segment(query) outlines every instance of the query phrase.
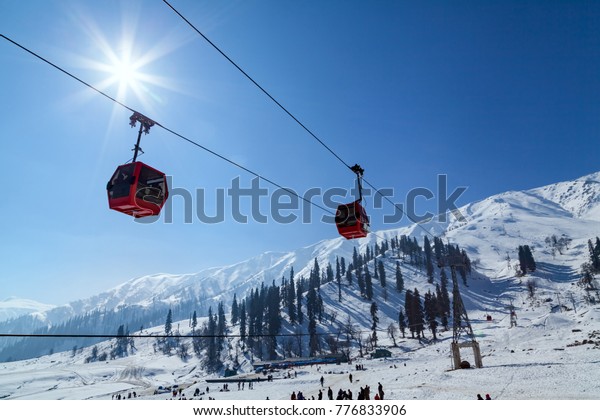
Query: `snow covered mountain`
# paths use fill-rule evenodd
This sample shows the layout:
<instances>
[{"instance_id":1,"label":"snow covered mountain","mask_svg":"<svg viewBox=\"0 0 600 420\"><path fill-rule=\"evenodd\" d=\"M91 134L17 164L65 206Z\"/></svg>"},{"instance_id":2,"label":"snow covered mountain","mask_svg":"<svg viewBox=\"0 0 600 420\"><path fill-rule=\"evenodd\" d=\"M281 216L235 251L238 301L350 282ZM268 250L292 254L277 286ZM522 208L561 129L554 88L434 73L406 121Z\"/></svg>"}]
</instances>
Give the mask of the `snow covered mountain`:
<instances>
[{"instance_id":1,"label":"snow covered mountain","mask_svg":"<svg viewBox=\"0 0 600 420\"><path fill-rule=\"evenodd\" d=\"M94 311L111 311L131 307L148 308L159 303L168 307L194 296L207 307L222 301L229 305L235 293L240 299L253 288L287 277L293 266L297 278L309 275L315 258L323 268L329 263L335 264L336 257L343 257L349 262L355 245L360 252L385 238L407 235L422 239L427 232L466 249L480 275L493 281L514 277L518 246L526 244L532 247L541 265L537 275L546 280L571 281L577 280L579 267L587 258L587 241L600 234L600 172L577 179L529 190L505 192L461 207L458 214L450 215L445 223L439 223L435 220L417 225L381 231L360 240L348 241L342 238L328 239L291 252L268 252L242 262L223 267L209 268L193 274L153 274L130 280L104 293L54 308L36 308L37 328L41 319L49 325L56 325L70 318ZM547 237L569 238L568 248L563 255L557 255L547 243ZM12 326L4 324L10 331Z\"/></svg>"},{"instance_id":2,"label":"snow covered mountain","mask_svg":"<svg viewBox=\"0 0 600 420\"><path fill-rule=\"evenodd\" d=\"M422 238L427 232L464 247L473 258L479 260L478 268L491 278L501 278L514 275L514 271L508 267L507 256L514 260L518 246L526 244L534 247L540 258L553 260L557 257L545 239L553 236L571 239L569 247L580 251L574 254L572 259L560 262L573 270L579 269L582 257L587 255L587 241L600 233L600 171L572 181L562 182L529 190L505 192L461 207L457 214L449 214L446 223L430 222L412 226L409 231L410 235Z\"/></svg>"}]
</instances>

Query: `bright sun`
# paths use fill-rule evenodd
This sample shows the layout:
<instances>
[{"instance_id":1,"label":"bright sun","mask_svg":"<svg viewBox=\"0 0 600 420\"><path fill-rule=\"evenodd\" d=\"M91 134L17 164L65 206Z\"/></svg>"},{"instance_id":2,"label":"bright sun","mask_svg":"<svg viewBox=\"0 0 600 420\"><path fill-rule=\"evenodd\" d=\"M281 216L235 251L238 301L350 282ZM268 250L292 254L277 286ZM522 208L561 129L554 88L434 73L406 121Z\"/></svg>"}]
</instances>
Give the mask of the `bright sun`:
<instances>
[{"instance_id":1,"label":"bright sun","mask_svg":"<svg viewBox=\"0 0 600 420\"><path fill-rule=\"evenodd\" d=\"M101 73L102 77L94 83L95 87L120 101L132 106L141 106L150 113L154 104L161 101L161 89L180 91L175 82L167 77L150 72L153 64L181 46L184 40L176 40L169 37L156 39L149 47L147 40L135 36L135 26L127 25L122 28L120 37L106 36L90 16L80 15L80 22L88 37L92 48L86 51L87 56L78 56L82 66Z\"/></svg>"},{"instance_id":2,"label":"bright sun","mask_svg":"<svg viewBox=\"0 0 600 420\"><path fill-rule=\"evenodd\" d=\"M119 88L134 88L136 84L140 82L140 74L136 70L136 66L130 62L128 58L121 58L123 59L118 59L113 62L111 71L112 75L117 83L119 84Z\"/></svg>"}]
</instances>

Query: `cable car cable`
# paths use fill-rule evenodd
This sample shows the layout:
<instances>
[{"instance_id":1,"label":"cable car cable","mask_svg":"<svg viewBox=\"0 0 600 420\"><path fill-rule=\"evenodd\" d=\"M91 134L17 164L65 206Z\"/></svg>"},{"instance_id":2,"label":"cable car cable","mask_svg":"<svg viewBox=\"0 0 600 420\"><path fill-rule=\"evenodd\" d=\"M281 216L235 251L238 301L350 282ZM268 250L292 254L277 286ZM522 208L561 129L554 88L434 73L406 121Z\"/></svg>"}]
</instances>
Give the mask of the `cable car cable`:
<instances>
[{"instance_id":1,"label":"cable car cable","mask_svg":"<svg viewBox=\"0 0 600 420\"><path fill-rule=\"evenodd\" d=\"M180 335L154 334L150 333L144 334L126 334L122 335L114 334L69 334L59 333L55 334L43 333L0 333L0 338L90 338L176 338L240 338L242 334L192 334ZM243 337L253 338L270 337L287 337L310 336L310 333L297 333L264 334L247 334ZM339 335L339 331L315 333L314 335L322 336ZM372 329L368 330L361 330L355 332L357 333L372 333ZM387 329L376 329L376 331L383 332L387 331Z\"/></svg>"},{"instance_id":2,"label":"cable car cable","mask_svg":"<svg viewBox=\"0 0 600 420\"><path fill-rule=\"evenodd\" d=\"M338 160L351 171L353 168L330 147L277 100L264 88L257 82L232 59L205 35L173 6L166 0L162 1L170 8L199 35L206 41L260 90L308 133L312 137L318 142ZM364 182L372 188L399 211L401 215L406 215L409 220L419 226L425 233L433 238L435 236L422 226L400 207L383 194L373 185L363 178Z\"/></svg>"},{"instance_id":3,"label":"cable car cable","mask_svg":"<svg viewBox=\"0 0 600 420\"><path fill-rule=\"evenodd\" d=\"M217 51L246 77L250 81L274 102L279 107L298 124L311 136L325 148L343 164L349 169L352 169L347 163L315 134L278 101L265 89L257 82L224 52L207 37L176 9L167 1L163 0L164 3L168 6L198 34L204 39Z\"/></svg>"},{"instance_id":4,"label":"cable car cable","mask_svg":"<svg viewBox=\"0 0 600 420\"><path fill-rule=\"evenodd\" d=\"M153 120L157 126L187 142L251 174L276 187L281 189L314 206L322 210L331 215L335 215L332 211L300 195L289 188L285 187L230 159L171 129ZM18 47L46 63L84 85L124 108L132 112L136 113L137 111L109 95L55 64L2 34L0 34L1 37Z\"/></svg>"}]
</instances>

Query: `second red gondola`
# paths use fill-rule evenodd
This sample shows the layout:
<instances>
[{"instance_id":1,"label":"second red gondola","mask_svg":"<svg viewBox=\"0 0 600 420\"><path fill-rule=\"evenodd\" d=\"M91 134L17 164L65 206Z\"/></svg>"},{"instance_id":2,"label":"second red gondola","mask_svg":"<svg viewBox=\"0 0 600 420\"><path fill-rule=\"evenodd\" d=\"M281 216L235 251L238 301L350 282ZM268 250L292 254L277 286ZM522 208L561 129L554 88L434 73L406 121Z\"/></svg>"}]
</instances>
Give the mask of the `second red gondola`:
<instances>
[{"instance_id":1,"label":"second red gondola","mask_svg":"<svg viewBox=\"0 0 600 420\"><path fill-rule=\"evenodd\" d=\"M339 234L348 239L353 239L366 237L369 231L369 219L365 210L358 201L352 203L339 205L336 212L335 221Z\"/></svg>"},{"instance_id":2,"label":"second red gondola","mask_svg":"<svg viewBox=\"0 0 600 420\"><path fill-rule=\"evenodd\" d=\"M339 234L347 239L353 239L366 237L369 232L370 226L370 222L365 210L361 204L362 198L362 178L364 170L357 164L350 168L357 176L358 200L347 204L340 204L337 208L335 219L336 226Z\"/></svg>"}]
</instances>

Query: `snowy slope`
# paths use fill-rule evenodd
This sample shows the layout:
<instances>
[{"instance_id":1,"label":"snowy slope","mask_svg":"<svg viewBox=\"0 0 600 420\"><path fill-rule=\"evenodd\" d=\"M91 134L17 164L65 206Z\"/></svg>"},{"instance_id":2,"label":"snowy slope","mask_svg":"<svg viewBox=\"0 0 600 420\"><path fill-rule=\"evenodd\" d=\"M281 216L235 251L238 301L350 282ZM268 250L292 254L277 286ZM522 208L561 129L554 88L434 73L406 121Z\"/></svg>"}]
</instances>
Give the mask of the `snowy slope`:
<instances>
[{"instance_id":1,"label":"snowy slope","mask_svg":"<svg viewBox=\"0 0 600 420\"><path fill-rule=\"evenodd\" d=\"M381 381L388 400L473 400L478 393L491 395L493 399L516 400L600 399L597 364L600 354L600 308L596 307L577 312L551 313L546 305L522 310L518 327L509 328L508 319L497 318L492 322L484 321L482 311L471 311L473 326L482 350L484 367L480 369L451 370L449 333L441 334L439 342L427 344L406 338L398 340L398 347L389 347L393 356L388 359L359 358L354 350L351 364L312 366L274 372L274 382L257 382L252 390L247 386L239 390L235 381L229 385L229 392L218 392L224 384L207 382L212 379L218 379L218 375L208 375L199 368L199 361L194 355L186 362L175 356L167 357L153 350L154 338L136 338L137 353L129 357L103 362L83 363L90 350L85 349L74 356L67 352L25 361L0 364L0 399L56 400L61 399L110 399L119 394L124 397L135 391L137 399L152 400L171 399L171 394L154 394L158 388L178 385L186 397L191 399L196 387L205 392L207 386L211 392L202 399L234 400L289 399L291 393L301 391L309 398L316 397L320 387L319 379L323 375L325 382L324 392L330 386L335 394L339 389L352 390L355 400L359 388L369 385L373 392ZM236 379L245 380L263 376L254 374L247 363L245 369ZM110 350L110 342L99 345L99 352ZM366 370L356 371L355 364L363 364ZM160 333L160 327L147 333ZM391 345L389 339L384 339L382 344ZM353 373L353 383L349 381L349 373ZM190 331L182 327L182 335Z\"/></svg>"}]
</instances>

